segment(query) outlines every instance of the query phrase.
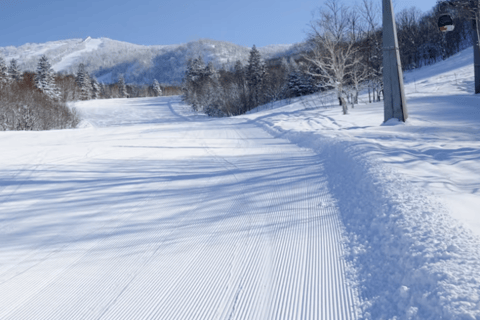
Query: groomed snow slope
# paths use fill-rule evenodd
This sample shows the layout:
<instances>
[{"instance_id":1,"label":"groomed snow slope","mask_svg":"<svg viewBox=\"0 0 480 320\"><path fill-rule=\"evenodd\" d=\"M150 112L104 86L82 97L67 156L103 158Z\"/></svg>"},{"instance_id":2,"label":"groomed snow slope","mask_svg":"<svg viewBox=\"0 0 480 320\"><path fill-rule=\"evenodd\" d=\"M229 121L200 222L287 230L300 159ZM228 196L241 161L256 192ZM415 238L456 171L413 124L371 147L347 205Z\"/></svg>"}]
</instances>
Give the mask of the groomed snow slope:
<instances>
[{"instance_id":1,"label":"groomed snow slope","mask_svg":"<svg viewBox=\"0 0 480 320\"><path fill-rule=\"evenodd\" d=\"M86 118L83 129L45 132L3 132L0 136L0 148L10 151L1 158L0 224L0 319L306 319L359 319L360 305L356 292L354 271L345 261L344 227L339 216L338 203L331 195L321 159L312 151L304 150L285 140L274 138L253 124L241 119L211 120L188 113L179 98L93 100L76 104Z\"/></svg>"},{"instance_id":2,"label":"groomed snow slope","mask_svg":"<svg viewBox=\"0 0 480 320\"><path fill-rule=\"evenodd\" d=\"M473 54L471 47L446 61L405 74L407 102L410 116L406 124L393 121L383 124L383 103L365 104L369 96L361 95L362 102L344 116L332 95L317 95L261 107L246 117L274 135L315 151L323 161L330 189L338 204L350 244L348 259L354 263L362 289L363 306L373 319L447 319L480 319L480 105L480 97L473 94Z\"/></svg>"},{"instance_id":3,"label":"groomed snow slope","mask_svg":"<svg viewBox=\"0 0 480 320\"><path fill-rule=\"evenodd\" d=\"M129 99L90 101L76 104L86 118L82 129L44 132L1 132L0 149L9 151L0 157L0 319L11 319L447 319L480 319L480 249L478 203L479 192L480 118L478 98L470 92L473 78L472 53L466 50L449 60L405 75L410 117L406 125L393 122L383 125L383 103L359 105L346 116L327 97L313 96L263 107L248 115L227 119L211 119L191 113L179 98Z\"/></svg>"},{"instance_id":4,"label":"groomed snow slope","mask_svg":"<svg viewBox=\"0 0 480 320\"><path fill-rule=\"evenodd\" d=\"M92 39L89 37L82 41L84 48L63 56L60 61L53 65L52 69L56 72L64 71L71 67L79 64L78 61L81 57L83 55L92 51L98 50L98 49L102 43L102 39Z\"/></svg>"}]
</instances>

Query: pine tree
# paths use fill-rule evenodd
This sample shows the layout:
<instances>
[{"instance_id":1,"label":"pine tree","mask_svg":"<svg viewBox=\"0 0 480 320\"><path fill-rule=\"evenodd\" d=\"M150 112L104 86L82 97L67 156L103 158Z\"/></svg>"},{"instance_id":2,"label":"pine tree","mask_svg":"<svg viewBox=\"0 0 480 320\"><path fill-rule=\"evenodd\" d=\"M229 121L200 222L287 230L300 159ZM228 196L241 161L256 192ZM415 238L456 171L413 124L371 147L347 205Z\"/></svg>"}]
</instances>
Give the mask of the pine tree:
<instances>
[{"instance_id":1,"label":"pine tree","mask_svg":"<svg viewBox=\"0 0 480 320\"><path fill-rule=\"evenodd\" d=\"M107 97L107 93L106 89L105 84L101 83L99 83L100 91L100 97L104 99L108 98Z\"/></svg>"},{"instance_id":2,"label":"pine tree","mask_svg":"<svg viewBox=\"0 0 480 320\"><path fill-rule=\"evenodd\" d=\"M195 82L199 80L204 77L206 66L201 56L190 61L189 62L188 64L185 78L187 82Z\"/></svg>"},{"instance_id":3,"label":"pine tree","mask_svg":"<svg viewBox=\"0 0 480 320\"><path fill-rule=\"evenodd\" d=\"M184 93L184 98L186 102L192 105L193 110L198 111L202 105L203 87L204 82L205 78L205 71L206 69L205 64L202 58L200 57L188 61L187 68L184 79L183 87Z\"/></svg>"},{"instance_id":4,"label":"pine tree","mask_svg":"<svg viewBox=\"0 0 480 320\"><path fill-rule=\"evenodd\" d=\"M92 78L91 76L91 80L92 96L91 94L92 99L96 99L100 98L101 92L100 86L97 79L93 76Z\"/></svg>"},{"instance_id":5,"label":"pine tree","mask_svg":"<svg viewBox=\"0 0 480 320\"><path fill-rule=\"evenodd\" d=\"M160 86L160 85L156 79L154 79L152 86L154 92L157 97L162 95L162 90Z\"/></svg>"},{"instance_id":6,"label":"pine tree","mask_svg":"<svg viewBox=\"0 0 480 320\"><path fill-rule=\"evenodd\" d=\"M128 95L126 86L125 81L122 75L119 79L118 83L119 93L120 98L128 98Z\"/></svg>"},{"instance_id":7,"label":"pine tree","mask_svg":"<svg viewBox=\"0 0 480 320\"><path fill-rule=\"evenodd\" d=\"M251 108L258 106L261 100L261 87L266 75L266 68L265 64L262 59L260 54L255 45L253 45L249 58L248 63L246 75L248 86L250 90L251 102L252 103L250 107Z\"/></svg>"},{"instance_id":8,"label":"pine tree","mask_svg":"<svg viewBox=\"0 0 480 320\"><path fill-rule=\"evenodd\" d=\"M204 73L203 71L203 76L205 77L212 78L216 77L216 72L215 68L213 64L214 63L210 61L205 68Z\"/></svg>"},{"instance_id":9,"label":"pine tree","mask_svg":"<svg viewBox=\"0 0 480 320\"><path fill-rule=\"evenodd\" d=\"M91 98L92 96L92 87L91 80L86 70L85 66L82 62L78 67L77 72L75 79L76 83L80 90L80 100L87 100Z\"/></svg>"},{"instance_id":10,"label":"pine tree","mask_svg":"<svg viewBox=\"0 0 480 320\"><path fill-rule=\"evenodd\" d=\"M289 96L293 97L297 97L310 94L316 91L314 86L312 77L307 74L296 68L288 76L287 82L288 86Z\"/></svg>"},{"instance_id":11,"label":"pine tree","mask_svg":"<svg viewBox=\"0 0 480 320\"><path fill-rule=\"evenodd\" d=\"M237 60L234 67L234 72L236 81L243 84L245 77L245 71L243 66L240 60Z\"/></svg>"},{"instance_id":12,"label":"pine tree","mask_svg":"<svg viewBox=\"0 0 480 320\"><path fill-rule=\"evenodd\" d=\"M37 71L34 78L35 84L37 88L38 88L48 96L53 99L59 99L59 92L55 85L54 75L47 57L45 55L40 58L37 68Z\"/></svg>"},{"instance_id":13,"label":"pine tree","mask_svg":"<svg viewBox=\"0 0 480 320\"><path fill-rule=\"evenodd\" d=\"M9 82L9 76L7 67L5 63L5 60L0 55L0 88L1 88Z\"/></svg>"},{"instance_id":14,"label":"pine tree","mask_svg":"<svg viewBox=\"0 0 480 320\"><path fill-rule=\"evenodd\" d=\"M19 70L17 62L15 59L11 59L10 62L10 64L8 70L10 77L13 81L17 81L18 82L22 80L24 78Z\"/></svg>"}]
</instances>

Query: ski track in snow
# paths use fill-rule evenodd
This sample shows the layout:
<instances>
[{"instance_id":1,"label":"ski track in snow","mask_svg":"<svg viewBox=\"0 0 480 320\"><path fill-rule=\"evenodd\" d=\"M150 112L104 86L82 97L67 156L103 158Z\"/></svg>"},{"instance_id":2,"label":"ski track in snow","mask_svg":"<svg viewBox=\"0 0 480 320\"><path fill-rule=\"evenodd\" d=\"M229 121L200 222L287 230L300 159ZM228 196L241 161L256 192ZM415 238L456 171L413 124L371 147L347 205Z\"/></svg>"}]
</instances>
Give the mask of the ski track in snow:
<instances>
[{"instance_id":1,"label":"ski track in snow","mask_svg":"<svg viewBox=\"0 0 480 320\"><path fill-rule=\"evenodd\" d=\"M317 154L272 136L244 119L213 120L193 115L186 116L179 98L157 98L82 102L77 105L92 127L84 129L49 132L18 133L24 138L16 141L16 152L3 161L1 178L10 180L0 191L0 257L0 319L358 319L360 315L354 274L345 260L344 227L340 219L337 202L329 191L323 166ZM40 146L35 156L23 157L33 145ZM0 142L4 149L8 146L8 139L17 133L9 133Z\"/></svg>"}]
</instances>

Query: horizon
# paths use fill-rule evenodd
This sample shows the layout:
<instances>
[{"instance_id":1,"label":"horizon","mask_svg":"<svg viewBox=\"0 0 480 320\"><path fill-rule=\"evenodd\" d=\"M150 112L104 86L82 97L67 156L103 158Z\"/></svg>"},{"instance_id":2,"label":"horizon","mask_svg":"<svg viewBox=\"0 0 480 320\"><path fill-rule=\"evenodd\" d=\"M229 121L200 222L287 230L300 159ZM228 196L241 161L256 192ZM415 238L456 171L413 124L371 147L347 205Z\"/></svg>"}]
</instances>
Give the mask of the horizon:
<instances>
[{"instance_id":1,"label":"horizon","mask_svg":"<svg viewBox=\"0 0 480 320\"><path fill-rule=\"evenodd\" d=\"M43 42L27 42L18 46L12 46L15 47L20 47L24 45L33 44L44 44L52 42L56 42L72 40L81 40L83 41L89 38L94 39L108 39L114 41L123 42L135 45L150 47L159 46L174 46L186 44L193 42L202 41L209 41L227 43L247 48L251 48L253 46L247 46L235 43L231 41L225 40L221 40L213 39L205 37L206 38L192 39L192 40L180 43L164 44L143 44L132 42L114 39L107 37L96 37L88 36L84 38L77 37L71 38L67 38L55 40L51 40ZM272 46L286 46L300 44L304 42L297 42L295 43L275 43L263 45L264 46L254 45L258 48L262 48ZM2 48L11 47L9 46L0 46Z\"/></svg>"},{"instance_id":2,"label":"horizon","mask_svg":"<svg viewBox=\"0 0 480 320\"><path fill-rule=\"evenodd\" d=\"M308 24L312 19L312 15L321 5L321 1L305 0L300 2L264 0L258 1L246 0L241 3L225 3L218 0L208 0L202 3L187 1L164 1L152 4L144 0L139 0L135 2L106 0L99 3L89 0L81 3L55 0L46 3L30 0L0 0L0 29L9 31L1 35L0 47L18 47L28 43L42 43L72 39L84 39L89 36L96 39L103 37L118 41L147 46L174 45L204 39L227 42L246 47L264 47L270 45L289 45L303 42L307 38ZM420 1L395 1L395 12L414 6L424 14L435 5L436 0L422 0ZM342 1L347 5L352 5L352 1Z\"/></svg>"}]
</instances>

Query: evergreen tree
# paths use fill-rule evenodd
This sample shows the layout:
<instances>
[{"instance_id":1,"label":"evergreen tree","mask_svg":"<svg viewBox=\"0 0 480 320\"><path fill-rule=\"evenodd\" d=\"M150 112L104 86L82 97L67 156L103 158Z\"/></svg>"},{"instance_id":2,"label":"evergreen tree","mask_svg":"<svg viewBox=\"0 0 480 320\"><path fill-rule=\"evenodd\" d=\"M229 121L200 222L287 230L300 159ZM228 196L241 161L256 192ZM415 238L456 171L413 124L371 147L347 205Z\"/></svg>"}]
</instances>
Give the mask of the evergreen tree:
<instances>
[{"instance_id":1,"label":"evergreen tree","mask_svg":"<svg viewBox=\"0 0 480 320\"><path fill-rule=\"evenodd\" d=\"M92 87L91 80L86 70L85 66L82 62L78 67L77 72L75 79L77 85L80 90L80 100L87 100L91 98L92 96Z\"/></svg>"},{"instance_id":2,"label":"evergreen tree","mask_svg":"<svg viewBox=\"0 0 480 320\"><path fill-rule=\"evenodd\" d=\"M92 99L96 99L100 98L101 92L100 86L97 79L93 76L92 78L91 76L91 80L92 96L91 94Z\"/></svg>"},{"instance_id":3,"label":"evergreen tree","mask_svg":"<svg viewBox=\"0 0 480 320\"><path fill-rule=\"evenodd\" d=\"M205 64L202 58L199 57L192 60L188 60L187 69L185 74L183 87L184 93L184 100L192 105L193 110L198 111L203 104L202 98L204 94L205 73L206 69Z\"/></svg>"},{"instance_id":4,"label":"evergreen tree","mask_svg":"<svg viewBox=\"0 0 480 320\"><path fill-rule=\"evenodd\" d=\"M206 68L203 60L202 57L199 57L189 61L186 72L186 76L185 77L187 82L195 82L202 79L204 77Z\"/></svg>"},{"instance_id":5,"label":"evergreen tree","mask_svg":"<svg viewBox=\"0 0 480 320\"><path fill-rule=\"evenodd\" d=\"M214 63L210 61L205 68L203 73L203 77L212 78L216 77L216 72L215 68L213 64Z\"/></svg>"},{"instance_id":6,"label":"evergreen tree","mask_svg":"<svg viewBox=\"0 0 480 320\"><path fill-rule=\"evenodd\" d=\"M251 49L246 72L246 77L250 93L251 102L250 109L255 107L259 105L261 100L261 87L266 75L266 68L265 64L262 59L260 54L255 45L253 45L252 49Z\"/></svg>"},{"instance_id":7,"label":"evergreen tree","mask_svg":"<svg viewBox=\"0 0 480 320\"><path fill-rule=\"evenodd\" d=\"M234 67L234 72L236 81L238 81L238 83L243 83L245 79L245 71L243 66L240 60L237 60Z\"/></svg>"},{"instance_id":8,"label":"evergreen tree","mask_svg":"<svg viewBox=\"0 0 480 320\"><path fill-rule=\"evenodd\" d=\"M37 71L35 75L34 80L36 87L38 88L48 96L53 99L59 99L59 92L55 85L54 75L47 57L45 55L40 58L37 68Z\"/></svg>"},{"instance_id":9,"label":"evergreen tree","mask_svg":"<svg viewBox=\"0 0 480 320\"><path fill-rule=\"evenodd\" d=\"M309 75L303 72L297 68L291 72L288 76L287 82L289 95L291 97L297 97L310 94L315 92L315 89L312 77Z\"/></svg>"},{"instance_id":10,"label":"evergreen tree","mask_svg":"<svg viewBox=\"0 0 480 320\"><path fill-rule=\"evenodd\" d=\"M10 77L13 81L20 81L24 78L19 70L17 62L15 59L11 59L10 62L10 64L8 70Z\"/></svg>"},{"instance_id":11,"label":"evergreen tree","mask_svg":"<svg viewBox=\"0 0 480 320\"><path fill-rule=\"evenodd\" d=\"M162 90L160 86L160 85L156 79L154 79L152 86L155 96L157 96L157 97L162 95Z\"/></svg>"},{"instance_id":12,"label":"evergreen tree","mask_svg":"<svg viewBox=\"0 0 480 320\"><path fill-rule=\"evenodd\" d=\"M7 84L9 82L9 78L8 71L7 67L5 63L5 60L0 55L0 88Z\"/></svg>"},{"instance_id":13,"label":"evergreen tree","mask_svg":"<svg viewBox=\"0 0 480 320\"><path fill-rule=\"evenodd\" d=\"M123 76L122 75L119 79L118 83L119 93L120 98L128 98L128 95L126 86L125 81Z\"/></svg>"},{"instance_id":14,"label":"evergreen tree","mask_svg":"<svg viewBox=\"0 0 480 320\"><path fill-rule=\"evenodd\" d=\"M99 83L100 91L100 97L106 99L107 97L107 92L105 84L101 83Z\"/></svg>"}]
</instances>

